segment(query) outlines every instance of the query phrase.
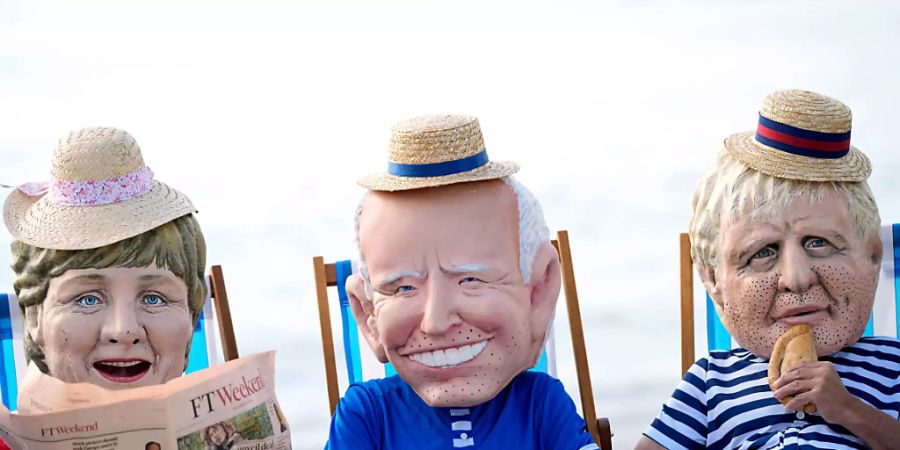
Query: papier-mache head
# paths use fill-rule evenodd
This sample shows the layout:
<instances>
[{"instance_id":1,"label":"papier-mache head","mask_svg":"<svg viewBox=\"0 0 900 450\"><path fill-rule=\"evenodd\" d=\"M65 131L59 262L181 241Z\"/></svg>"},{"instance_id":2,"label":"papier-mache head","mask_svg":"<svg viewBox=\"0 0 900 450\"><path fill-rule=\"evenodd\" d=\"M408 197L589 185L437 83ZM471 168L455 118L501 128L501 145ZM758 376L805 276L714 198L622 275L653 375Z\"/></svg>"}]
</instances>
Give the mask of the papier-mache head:
<instances>
[{"instance_id":1,"label":"papier-mache head","mask_svg":"<svg viewBox=\"0 0 900 450\"><path fill-rule=\"evenodd\" d=\"M818 355L831 354L856 341L865 329L873 304L881 261L880 220L877 207L866 180L871 172L869 158L850 144L851 110L838 100L809 91L788 90L775 92L766 97L759 113L757 130L728 136L713 168L701 180L694 193L690 235L693 260L723 322L738 343L758 356L769 357L776 339L794 324L807 323L812 326Z\"/></svg>"},{"instance_id":2,"label":"papier-mache head","mask_svg":"<svg viewBox=\"0 0 900 450\"><path fill-rule=\"evenodd\" d=\"M12 267L16 274L14 287L24 313L26 357L44 371L66 382L88 382L115 389L161 383L180 375L185 369L193 326L198 318L208 291L205 282L205 242L189 199L178 191L154 179L153 172L145 164L139 147L133 137L120 129L99 127L76 130L61 140L54 154L49 183L27 183L12 191L4 206L4 221L14 239L12 246Z\"/></svg>"},{"instance_id":3,"label":"papier-mache head","mask_svg":"<svg viewBox=\"0 0 900 450\"><path fill-rule=\"evenodd\" d=\"M361 270L348 279L347 287L354 315L371 348L382 362L390 361L398 373L428 405L435 406L471 406L490 400L521 372L533 366L538 360L560 289L559 263L539 203L525 187L509 176L518 170L516 163L492 161L488 158L478 120L472 116L422 116L398 123L392 131L388 172L363 178L359 183L369 190L358 208L356 221Z\"/></svg>"}]
</instances>

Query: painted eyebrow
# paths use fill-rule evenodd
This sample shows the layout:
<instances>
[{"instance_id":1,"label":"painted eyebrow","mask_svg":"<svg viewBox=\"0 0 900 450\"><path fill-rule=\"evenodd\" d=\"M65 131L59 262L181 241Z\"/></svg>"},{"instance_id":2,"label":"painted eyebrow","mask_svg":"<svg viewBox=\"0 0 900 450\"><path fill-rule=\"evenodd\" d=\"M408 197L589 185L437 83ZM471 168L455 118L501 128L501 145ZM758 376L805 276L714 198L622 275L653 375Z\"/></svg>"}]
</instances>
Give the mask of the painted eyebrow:
<instances>
[{"instance_id":1,"label":"painted eyebrow","mask_svg":"<svg viewBox=\"0 0 900 450\"><path fill-rule=\"evenodd\" d=\"M72 282L81 281L95 282L100 281L105 281L109 278L102 274L85 274L83 275L79 275L74 277L70 279L65 282L67 284Z\"/></svg>"},{"instance_id":2,"label":"painted eyebrow","mask_svg":"<svg viewBox=\"0 0 900 450\"><path fill-rule=\"evenodd\" d=\"M172 280L168 277L163 275L153 274L148 274L146 275L142 275L138 277L138 281L143 282L164 281L171 282Z\"/></svg>"},{"instance_id":3,"label":"painted eyebrow","mask_svg":"<svg viewBox=\"0 0 900 450\"><path fill-rule=\"evenodd\" d=\"M486 264L476 263L471 264L453 265L444 271L453 274L476 273L489 271L494 268Z\"/></svg>"},{"instance_id":4,"label":"painted eyebrow","mask_svg":"<svg viewBox=\"0 0 900 450\"><path fill-rule=\"evenodd\" d=\"M386 276L379 282L379 286L383 286L391 284L404 277L420 278L422 277L421 273L414 271L403 271L399 272L392 273Z\"/></svg>"}]
</instances>

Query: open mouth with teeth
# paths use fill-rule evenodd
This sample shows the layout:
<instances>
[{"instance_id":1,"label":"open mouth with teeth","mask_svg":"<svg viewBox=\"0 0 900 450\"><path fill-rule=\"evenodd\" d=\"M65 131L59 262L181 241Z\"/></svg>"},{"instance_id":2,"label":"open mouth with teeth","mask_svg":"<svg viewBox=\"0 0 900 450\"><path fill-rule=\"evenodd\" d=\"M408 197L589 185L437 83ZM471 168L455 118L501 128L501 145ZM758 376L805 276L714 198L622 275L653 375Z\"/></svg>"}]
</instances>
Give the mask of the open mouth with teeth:
<instances>
[{"instance_id":1,"label":"open mouth with teeth","mask_svg":"<svg viewBox=\"0 0 900 450\"><path fill-rule=\"evenodd\" d=\"M130 383L138 380L148 373L152 365L151 363L145 360L138 359L116 360L100 360L93 364L93 368L102 376L111 381L121 383Z\"/></svg>"},{"instance_id":2,"label":"open mouth with teeth","mask_svg":"<svg viewBox=\"0 0 900 450\"><path fill-rule=\"evenodd\" d=\"M473 344L457 347L431 351L409 354L409 358L419 363L432 368L448 368L460 365L475 358L483 351L487 344L487 339Z\"/></svg>"}]
</instances>

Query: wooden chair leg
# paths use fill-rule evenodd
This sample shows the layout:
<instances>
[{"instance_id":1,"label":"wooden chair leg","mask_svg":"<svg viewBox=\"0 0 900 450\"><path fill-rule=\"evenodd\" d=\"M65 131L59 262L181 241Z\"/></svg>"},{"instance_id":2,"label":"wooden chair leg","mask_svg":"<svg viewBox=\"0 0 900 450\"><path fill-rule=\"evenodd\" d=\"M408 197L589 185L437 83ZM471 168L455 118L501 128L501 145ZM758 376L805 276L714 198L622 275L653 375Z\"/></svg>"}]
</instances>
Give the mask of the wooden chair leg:
<instances>
[{"instance_id":1,"label":"wooden chair leg","mask_svg":"<svg viewBox=\"0 0 900 450\"><path fill-rule=\"evenodd\" d=\"M601 450L612 450L612 434L609 420L606 418L597 418L597 425L599 432L599 445Z\"/></svg>"},{"instance_id":2,"label":"wooden chair leg","mask_svg":"<svg viewBox=\"0 0 900 450\"><path fill-rule=\"evenodd\" d=\"M234 334L233 327L225 284L221 266L215 265L210 268L210 283L213 300L216 308L216 312L222 343L224 361L230 361L238 358L239 354Z\"/></svg>"}]
</instances>

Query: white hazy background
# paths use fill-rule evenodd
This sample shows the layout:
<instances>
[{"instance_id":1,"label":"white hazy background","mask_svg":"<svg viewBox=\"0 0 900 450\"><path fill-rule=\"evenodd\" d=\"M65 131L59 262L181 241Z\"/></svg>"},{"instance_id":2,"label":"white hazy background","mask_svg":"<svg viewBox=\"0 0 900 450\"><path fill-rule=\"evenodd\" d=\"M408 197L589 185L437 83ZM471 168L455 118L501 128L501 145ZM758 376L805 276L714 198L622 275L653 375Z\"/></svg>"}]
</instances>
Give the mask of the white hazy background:
<instances>
[{"instance_id":1,"label":"white hazy background","mask_svg":"<svg viewBox=\"0 0 900 450\"><path fill-rule=\"evenodd\" d=\"M597 411L611 420L616 449L631 448L679 380L677 233L687 230L691 190L728 134L755 128L760 100L771 90L798 87L822 92L845 101L854 110L853 142L875 162L871 182L886 222L899 222L897 124L900 117L900 4L894 1L596 2L571 0L494 3L483 1L171 1L133 2L0 0L0 181L9 184L47 179L55 142L73 128L111 124L134 134L157 178L188 194L197 206L209 249L209 263L223 265L241 354L278 348L278 392L299 450L323 447L329 422L311 256L341 259L354 255L352 215L362 192L354 180L385 168L389 128L395 121L420 114L452 112L478 115L491 158L516 160L523 167L518 176L541 199L550 228L570 231ZM560 377L577 402L578 391L564 326L560 326ZM13 278L7 251L0 251L0 284L11 289ZM11 239L3 232L0 248Z\"/></svg>"}]
</instances>

